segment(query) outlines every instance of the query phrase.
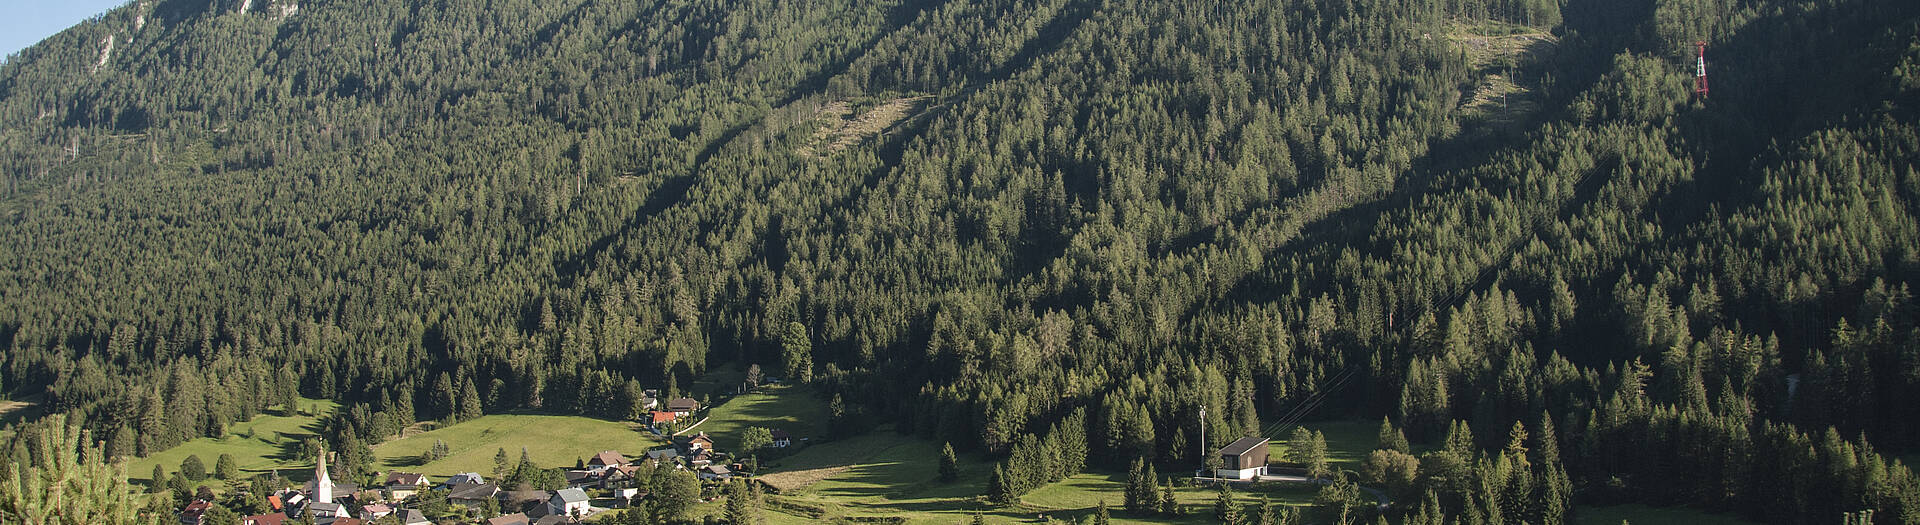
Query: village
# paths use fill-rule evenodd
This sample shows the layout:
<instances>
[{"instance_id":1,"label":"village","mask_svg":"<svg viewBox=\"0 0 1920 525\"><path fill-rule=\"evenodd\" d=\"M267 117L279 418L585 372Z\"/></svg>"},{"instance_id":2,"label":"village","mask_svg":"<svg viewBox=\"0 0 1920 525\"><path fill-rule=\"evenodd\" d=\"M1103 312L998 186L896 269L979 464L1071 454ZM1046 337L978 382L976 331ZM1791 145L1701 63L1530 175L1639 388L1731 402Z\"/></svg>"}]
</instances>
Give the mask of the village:
<instances>
[{"instance_id":1,"label":"village","mask_svg":"<svg viewBox=\"0 0 1920 525\"><path fill-rule=\"evenodd\" d=\"M387 471L380 486L363 487L344 481L336 482L328 464L329 452L315 456L311 479L301 486L283 482L266 499L270 512L237 517L241 525L315 524L322 525L469 523L485 525L545 525L579 523L614 510L640 507L656 496L648 493L649 477L688 472L703 488L691 494L704 501L712 499L713 489L755 470L755 454L776 453L802 442L781 429L768 430L753 451L730 452L718 450L711 435L689 429L675 433L681 422L704 413L700 401L684 397L667 400L664 407L649 398L646 430L670 443L633 451L604 450L570 468L541 470L558 470L565 479L547 482L558 487L540 488L525 480L509 486L506 479L492 479L472 471L435 479L419 472ZM208 518L216 504L214 496L204 491L178 512L181 525L219 525Z\"/></svg>"}]
</instances>

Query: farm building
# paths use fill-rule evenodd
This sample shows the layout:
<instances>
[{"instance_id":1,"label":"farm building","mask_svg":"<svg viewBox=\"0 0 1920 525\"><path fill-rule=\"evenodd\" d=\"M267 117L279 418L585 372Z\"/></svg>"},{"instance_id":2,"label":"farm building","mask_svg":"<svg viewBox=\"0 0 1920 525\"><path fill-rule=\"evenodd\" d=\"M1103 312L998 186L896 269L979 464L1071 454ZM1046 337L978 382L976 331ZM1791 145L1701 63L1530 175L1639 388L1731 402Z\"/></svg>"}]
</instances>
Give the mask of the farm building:
<instances>
[{"instance_id":1,"label":"farm building","mask_svg":"<svg viewBox=\"0 0 1920 525\"><path fill-rule=\"evenodd\" d=\"M1269 451L1268 439L1256 437L1246 437L1237 440L1220 450L1221 465L1214 473L1215 477L1231 479L1250 480L1265 474Z\"/></svg>"}]
</instances>

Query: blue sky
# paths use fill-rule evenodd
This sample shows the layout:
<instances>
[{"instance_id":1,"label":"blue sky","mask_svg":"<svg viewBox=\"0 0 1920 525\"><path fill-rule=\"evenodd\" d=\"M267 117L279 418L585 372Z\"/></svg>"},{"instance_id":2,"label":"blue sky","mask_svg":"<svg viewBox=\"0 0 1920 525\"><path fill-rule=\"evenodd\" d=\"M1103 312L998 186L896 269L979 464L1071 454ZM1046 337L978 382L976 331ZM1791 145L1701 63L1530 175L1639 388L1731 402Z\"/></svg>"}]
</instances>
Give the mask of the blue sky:
<instances>
[{"instance_id":1,"label":"blue sky","mask_svg":"<svg viewBox=\"0 0 1920 525\"><path fill-rule=\"evenodd\" d=\"M0 0L0 57L9 56L81 21L123 4L128 0Z\"/></svg>"}]
</instances>

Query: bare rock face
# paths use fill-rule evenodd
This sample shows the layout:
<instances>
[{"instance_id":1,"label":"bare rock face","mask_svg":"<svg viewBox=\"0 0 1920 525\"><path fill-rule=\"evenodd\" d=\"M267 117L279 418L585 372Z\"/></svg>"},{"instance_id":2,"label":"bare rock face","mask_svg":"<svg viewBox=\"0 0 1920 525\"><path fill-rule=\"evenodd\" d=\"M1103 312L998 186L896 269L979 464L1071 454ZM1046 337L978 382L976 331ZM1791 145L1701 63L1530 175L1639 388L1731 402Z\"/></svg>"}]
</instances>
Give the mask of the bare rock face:
<instances>
[{"instance_id":1,"label":"bare rock face","mask_svg":"<svg viewBox=\"0 0 1920 525\"><path fill-rule=\"evenodd\" d=\"M277 20L283 20L296 14L300 11L300 6L296 0L272 0L267 8L270 14Z\"/></svg>"},{"instance_id":2,"label":"bare rock face","mask_svg":"<svg viewBox=\"0 0 1920 525\"><path fill-rule=\"evenodd\" d=\"M107 65L111 58L116 43L117 35L110 34L102 40L98 59L90 72L97 73Z\"/></svg>"}]
</instances>

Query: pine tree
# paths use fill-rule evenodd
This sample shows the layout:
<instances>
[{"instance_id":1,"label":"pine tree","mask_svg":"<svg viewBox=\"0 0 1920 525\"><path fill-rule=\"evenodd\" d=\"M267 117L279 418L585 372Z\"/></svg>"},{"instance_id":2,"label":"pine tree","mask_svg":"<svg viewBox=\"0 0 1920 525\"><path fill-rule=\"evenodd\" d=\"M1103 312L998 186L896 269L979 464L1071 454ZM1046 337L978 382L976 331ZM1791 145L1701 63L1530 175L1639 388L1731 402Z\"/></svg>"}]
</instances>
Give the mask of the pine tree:
<instances>
[{"instance_id":1,"label":"pine tree","mask_svg":"<svg viewBox=\"0 0 1920 525\"><path fill-rule=\"evenodd\" d=\"M166 489L166 473L162 466L156 464L153 469L149 479L149 493L156 493Z\"/></svg>"},{"instance_id":2,"label":"pine tree","mask_svg":"<svg viewBox=\"0 0 1920 525\"><path fill-rule=\"evenodd\" d=\"M1329 465L1328 454L1328 448L1324 433L1315 430L1309 443L1309 449L1307 453L1309 476L1318 479L1331 476L1333 472Z\"/></svg>"},{"instance_id":3,"label":"pine tree","mask_svg":"<svg viewBox=\"0 0 1920 525\"><path fill-rule=\"evenodd\" d=\"M1403 432L1392 425L1388 419L1383 415L1377 437L1377 443L1375 448L1381 450L1393 450L1404 453L1410 453L1410 447Z\"/></svg>"},{"instance_id":4,"label":"pine tree","mask_svg":"<svg viewBox=\"0 0 1920 525\"><path fill-rule=\"evenodd\" d=\"M1236 501L1233 493L1226 483L1217 483L1214 507L1215 517L1222 523L1229 525L1236 525L1242 522L1242 510Z\"/></svg>"},{"instance_id":5,"label":"pine tree","mask_svg":"<svg viewBox=\"0 0 1920 525\"><path fill-rule=\"evenodd\" d=\"M1085 470L1090 447L1087 440L1086 411L1083 407L1072 411L1049 437L1058 442L1060 477L1069 477Z\"/></svg>"},{"instance_id":6,"label":"pine tree","mask_svg":"<svg viewBox=\"0 0 1920 525\"><path fill-rule=\"evenodd\" d=\"M138 438L134 433L130 425L120 425L115 430L109 442L110 449L108 453L108 458L132 458L136 454L138 445Z\"/></svg>"},{"instance_id":7,"label":"pine tree","mask_svg":"<svg viewBox=\"0 0 1920 525\"><path fill-rule=\"evenodd\" d=\"M988 486L988 498L992 501L999 504L1010 504L1017 498L1009 484L1007 470L1004 464L996 464L990 475Z\"/></svg>"},{"instance_id":8,"label":"pine tree","mask_svg":"<svg viewBox=\"0 0 1920 525\"><path fill-rule=\"evenodd\" d=\"M483 414L483 410L479 394L472 380L468 377L463 383L456 416L459 421L467 421L478 418Z\"/></svg>"},{"instance_id":9,"label":"pine tree","mask_svg":"<svg viewBox=\"0 0 1920 525\"><path fill-rule=\"evenodd\" d=\"M100 461L101 451L93 447L87 434L76 426L69 425L65 414L54 414L43 419L33 439L21 440L31 444L25 450L35 461L12 464L0 478L0 521L15 523L129 525L151 523L141 517L144 496L127 489L127 476L124 464L112 465Z\"/></svg>"},{"instance_id":10,"label":"pine tree","mask_svg":"<svg viewBox=\"0 0 1920 525\"><path fill-rule=\"evenodd\" d=\"M957 480L959 476L959 469L957 461L957 457L950 443L943 444L939 465L939 479L943 482L952 482Z\"/></svg>"},{"instance_id":11,"label":"pine tree","mask_svg":"<svg viewBox=\"0 0 1920 525\"><path fill-rule=\"evenodd\" d=\"M215 474L219 479L230 481L238 480L239 473L235 459L230 454L224 453L216 459Z\"/></svg>"},{"instance_id":12,"label":"pine tree","mask_svg":"<svg viewBox=\"0 0 1920 525\"><path fill-rule=\"evenodd\" d=\"M1094 525L1110 525L1110 514L1105 499L1099 500L1093 520Z\"/></svg>"},{"instance_id":13,"label":"pine tree","mask_svg":"<svg viewBox=\"0 0 1920 525\"><path fill-rule=\"evenodd\" d=\"M759 506L757 490L746 480L736 480L727 484L726 495L725 515L728 523L738 525L747 525L759 522Z\"/></svg>"},{"instance_id":14,"label":"pine tree","mask_svg":"<svg viewBox=\"0 0 1920 525\"><path fill-rule=\"evenodd\" d=\"M497 449L496 455L494 457L494 468L492 474L492 478L496 482L501 482L505 478L509 471L509 458L503 447Z\"/></svg>"},{"instance_id":15,"label":"pine tree","mask_svg":"<svg viewBox=\"0 0 1920 525\"><path fill-rule=\"evenodd\" d=\"M207 479L207 474L206 467L200 458L196 455L189 455L182 463L179 471L181 476L184 476L188 481L197 482Z\"/></svg>"},{"instance_id":16,"label":"pine tree","mask_svg":"<svg viewBox=\"0 0 1920 525\"><path fill-rule=\"evenodd\" d=\"M1159 510L1163 515L1176 517L1183 515L1185 511L1178 501L1173 481L1170 476L1165 483L1160 502Z\"/></svg>"},{"instance_id":17,"label":"pine tree","mask_svg":"<svg viewBox=\"0 0 1920 525\"><path fill-rule=\"evenodd\" d=\"M1144 460L1136 458L1129 468L1127 483L1125 487L1123 505L1126 510L1131 513L1143 513L1148 507L1147 500L1143 500L1141 486L1145 483L1150 483L1144 473Z\"/></svg>"}]
</instances>

